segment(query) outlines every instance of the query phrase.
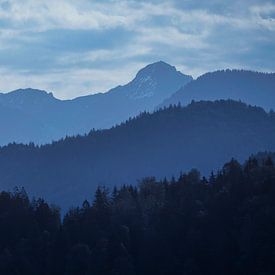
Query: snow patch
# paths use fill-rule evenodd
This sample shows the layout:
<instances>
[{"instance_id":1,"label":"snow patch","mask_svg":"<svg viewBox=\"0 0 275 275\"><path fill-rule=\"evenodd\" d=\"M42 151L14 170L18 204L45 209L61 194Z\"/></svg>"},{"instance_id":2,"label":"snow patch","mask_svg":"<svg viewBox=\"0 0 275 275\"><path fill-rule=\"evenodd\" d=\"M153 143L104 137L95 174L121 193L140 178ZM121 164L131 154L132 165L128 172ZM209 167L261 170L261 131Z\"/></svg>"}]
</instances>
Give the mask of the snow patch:
<instances>
[{"instance_id":1,"label":"snow patch","mask_svg":"<svg viewBox=\"0 0 275 275\"><path fill-rule=\"evenodd\" d=\"M133 90L132 88L128 95L128 96L133 99L137 99L146 98L154 96L155 91L156 89L157 83L149 74L148 76L144 76L140 78L133 81Z\"/></svg>"}]
</instances>

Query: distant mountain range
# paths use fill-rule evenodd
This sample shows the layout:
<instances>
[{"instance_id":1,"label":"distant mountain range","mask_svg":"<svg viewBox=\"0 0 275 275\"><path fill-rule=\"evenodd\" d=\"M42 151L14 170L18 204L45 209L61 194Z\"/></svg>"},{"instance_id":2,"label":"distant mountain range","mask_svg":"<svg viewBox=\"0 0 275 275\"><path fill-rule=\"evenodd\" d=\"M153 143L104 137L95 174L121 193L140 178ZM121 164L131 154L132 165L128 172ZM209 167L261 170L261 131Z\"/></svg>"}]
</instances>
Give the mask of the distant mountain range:
<instances>
[{"instance_id":1,"label":"distant mountain range","mask_svg":"<svg viewBox=\"0 0 275 275\"><path fill-rule=\"evenodd\" d=\"M264 73L241 70L223 70L214 72L207 73L190 82L163 102L159 107L168 106L171 104L178 104L179 102L183 105L187 105L193 100L197 101L204 100L230 99L239 100L248 104L263 107L268 111L271 109L275 110L275 73Z\"/></svg>"},{"instance_id":2,"label":"distant mountain range","mask_svg":"<svg viewBox=\"0 0 275 275\"><path fill-rule=\"evenodd\" d=\"M262 73L240 70L228 70L206 73L195 80L190 76L183 74L167 63L161 61L149 65L139 71L134 79L126 85L117 87L105 93L100 93L81 97L70 100L60 100L55 98L52 93L33 89L21 89L8 93L0 94L0 146L11 142L24 143L33 142L37 144L49 143L62 137L88 133L92 128L99 129L109 128L124 121L130 117L138 115L142 111L152 111L162 107L180 103L184 106L188 105L191 101L228 99L239 100L245 103L262 107L266 110L275 109L275 73Z\"/></svg>"},{"instance_id":3,"label":"distant mountain range","mask_svg":"<svg viewBox=\"0 0 275 275\"><path fill-rule=\"evenodd\" d=\"M165 99L168 98L180 88L192 80L192 77L182 74L173 67L161 61L156 63L148 65L137 73L136 77L129 83L124 86L119 86L105 93L101 93L77 98L72 100L60 100L55 98L52 93L48 93L44 91L32 89L21 89L5 94L0 94L0 130L1 134L0 139L0 145L6 144L10 142L18 142L27 143L31 142L40 143L45 143L62 138L67 135L74 135L87 133L93 128L108 128L138 114L142 111L151 111Z\"/></svg>"},{"instance_id":4,"label":"distant mountain range","mask_svg":"<svg viewBox=\"0 0 275 275\"><path fill-rule=\"evenodd\" d=\"M0 149L0 190L12 189L15 185L24 186L30 194L44 197L65 207L81 202L87 197L91 196L96 187L100 184L111 186L115 184L134 183L139 179L145 176L169 177L173 175L177 176L180 172L196 168L206 175L210 173L212 169L218 169L225 162L233 157L242 161L252 154L261 151L275 151L275 112L266 113L262 108L249 106L243 103L227 100L228 101L205 102L196 102L184 107L172 107L149 114L145 113L120 125L107 130L91 131L89 135L67 138L51 144L39 147L32 145L10 145Z\"/></svg>"}]
</instances>

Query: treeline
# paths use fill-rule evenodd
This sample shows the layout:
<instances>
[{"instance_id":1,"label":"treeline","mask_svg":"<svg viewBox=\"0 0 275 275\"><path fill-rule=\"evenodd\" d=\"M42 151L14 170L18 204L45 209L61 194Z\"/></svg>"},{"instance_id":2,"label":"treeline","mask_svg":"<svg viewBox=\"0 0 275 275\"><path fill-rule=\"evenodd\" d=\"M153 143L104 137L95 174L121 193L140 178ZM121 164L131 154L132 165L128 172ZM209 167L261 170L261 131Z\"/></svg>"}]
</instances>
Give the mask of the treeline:
<instances>
[{"instance_id":1,"label":"treeline","mask_svg":"<svg viewBox=\"0 0 275 275\"><path fill-rule=\"evenodd\" d=\"M136 186L123 186L110 191L103 187L99 187L92 202L86 200L81 207L71 209L61 220L59 208L49 205L41 199L31 201L24 190L17 190L13 193L4 192L0 193L0 274L26 274L30 275L57 274L95 275L122 274L128 275L177 274L259 274L275 274L275 166L271 158L260 159L250 158L244 165L240 165L237 161L233 160L224 165L223 169L216 174L212 174L208 179L201 177L198 171L194 170L182 175L177 179L157 181L153 178L145 178Z\"/></svg>"}]
</instances>

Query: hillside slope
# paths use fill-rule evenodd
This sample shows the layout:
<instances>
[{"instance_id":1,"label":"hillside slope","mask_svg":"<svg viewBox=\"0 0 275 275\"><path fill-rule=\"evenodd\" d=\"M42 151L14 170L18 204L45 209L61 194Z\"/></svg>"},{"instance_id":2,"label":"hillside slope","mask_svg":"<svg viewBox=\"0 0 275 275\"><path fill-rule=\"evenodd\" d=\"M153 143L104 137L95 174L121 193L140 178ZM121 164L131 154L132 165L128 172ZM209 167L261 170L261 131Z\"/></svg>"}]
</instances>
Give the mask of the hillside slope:
<instances>
[{"instance_id":1,"label":"hillside slope","mask_svg":"<svg viewBox=\"0 0 275 275\"><path fill-rule=\"evenodd\" d=\"M193 168L197 168L205 174L209 174L212 169L218 169L225 162L233 157L242 161L250 155L262 151L275 151L275 113L266 113L262 108L250 107L242 103L230 101L204 102L194 103L184 108L176 107L170 108L150 114L146 113L138 117L109 130L93 131L88 135L65 139L52 144L39 147L22 145L11 145L4 147L0 150L0 189L12 189L15 185L24 186L31 194L40 195L63 206L67 206L82 201L87 195L92 193L98 184L103 184L108 186L116 184L134 183L139 179L146 176L168 177Z\"/></svg>"},{"instance_id":2,"label":"hillside slope","mask_svg":"<svg viewBox=\"0 0 275 275\"><path fill-rule=\"evenodd\" d=\"M179 101L183 105L187 105L193 100L197 101L202 100L214 100L227 99L240 100L248 104L262 107L268 111L271 109L275 110L275 73L264 73L241 70L222 70L219 71L207 73L199 77L195 80L189 83L174 94L168 99L163 102L160 106L168 106L171 104L178 104Z\"/></svg>"}]
</instances>

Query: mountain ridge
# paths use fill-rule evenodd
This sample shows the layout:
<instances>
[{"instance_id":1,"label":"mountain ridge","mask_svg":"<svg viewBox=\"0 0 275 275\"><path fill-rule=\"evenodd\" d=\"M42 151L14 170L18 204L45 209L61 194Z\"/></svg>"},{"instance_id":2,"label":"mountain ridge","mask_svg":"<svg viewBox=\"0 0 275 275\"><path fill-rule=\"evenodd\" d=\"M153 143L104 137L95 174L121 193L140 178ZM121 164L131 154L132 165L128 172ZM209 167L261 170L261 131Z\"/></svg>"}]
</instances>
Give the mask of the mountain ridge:
<instances>
[{"instance_id":1,"label":"mountain ridge","mask_svg":"<svg viewBox=\"0 0 275 275\"><path fill-rule=\"evenodd\" d=\"M32 132L27 131L16 136L13 132L5 131L6 125L10 124L8 115L6 115L6 120L1 123L0 128L4 134L0 140L0 145L15 141L20 142L28 141L40 144L57 140L67 135L83 134L88 132L93 128L108 128L138 114L139 112L152 110L166 98L170 96L177 90L188 82L192 80L192 78L177 71L175 67L161 61L149 65L139 71L134 79L124 86L119 86L108 91L109 92L89 95L69 100L62 100L55 98L53 94L42 90L32 89L20 89L4 94L0 94L0 104L23 112L21 115L26 118L20 121L22 127L29 129L33 123L32 116L36 121L40 119L40 127L35 126ZM148 75L147 82L140 77ZM148 81L151 76L154 75L152 82ZM38 129L42 127L45 135ZM17 127L17 123L13 120L14 127Z\"/></svg>"},{"instance_id":2,"label":"mountain ridge","mask_svg":"<svg viewBox=\"0 0 275 275\"><path fill-rule=\"evenodd\" d=\"M2 120L0 120L0 129L3 134L0 138L0 146L12 142L25 143L32 142L39 144L49 143L65 136L84 134L94 128L99 129L109 128L137 115L143 111L152 111L164 106L180 102L183 106L188 105L191 101L229 99L240 100L249 104L263 107L267 110L275 108L275 73L262 73L244 70L223 70L207 73L193 80L191 76L185 75L180 72L174 67L162 61L150 64L138 71L134 79L125 85L116 87L106 92L83 96L68 100L62 100L54 97L53 93L30 88L20 89L4 94L0 93L0 109L2 105ZM13 128L21 129L20 134L16 134Z\"/></svg>"},{"instance_id":3,"label":"mountain ridge","mask_svg":"<svg viewBox=\"0 0 275 275\"><path fill-rule=\"evenodd\" d=\"M12 189L14 185L23 186L33 195L40 196L67 207L72 203L82 202L87 194L92 194L98 184L110 187L110 183L117 184L135 183L137 179L147 176L166 177L177 176L182 171L187 171L197 167L205 176L215 169L219 169L223 163L233 158L242 161L251 155L261 151L275 151L275 116L273 112L267 113L261 108L230 100L213 102L195 102L185 107L172 107L152 113L146 112L111 129L91 131L88 135L66 138L54 143L40 146L11 144L0 149L0 159L1 189Z\"/></svg>"},{"instance_id":4,"label":"mountain ridge","mask_svg":"<svg viewBox=\"0 0 275 275\"><path fill-rule=\"evenodd\" d=\"M167 106L171 104L176 104L179 102L185 106L193 100L197 101L200 100L212 100L227 99L240 100L248 104L255 105L265 108L266 110L275 109L275 73L267 73L247 70L229 69L224 70L219 70L203 74L196 79L188 83L185 87L181 88L168 99L164 100L158 107Z\"/></svg>"}]
</instances>

